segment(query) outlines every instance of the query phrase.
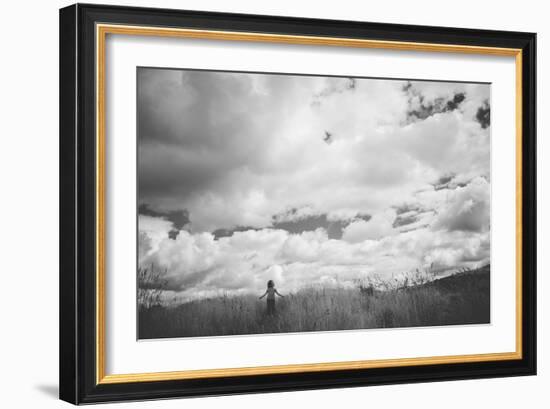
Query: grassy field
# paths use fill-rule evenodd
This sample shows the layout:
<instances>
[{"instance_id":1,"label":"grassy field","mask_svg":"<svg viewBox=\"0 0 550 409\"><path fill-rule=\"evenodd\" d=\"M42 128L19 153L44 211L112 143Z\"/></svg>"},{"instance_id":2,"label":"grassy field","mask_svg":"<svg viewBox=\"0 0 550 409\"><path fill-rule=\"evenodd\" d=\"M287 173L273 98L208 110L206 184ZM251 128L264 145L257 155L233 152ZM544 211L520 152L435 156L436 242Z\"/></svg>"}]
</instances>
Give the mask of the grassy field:
<instances>
[{"instance_id":1,"label":"grassy field","mask_svg":"<svg viewBox=\"0 0 550 409\"><path fill-rule=\"evenodd\" d=\"M334 288L330 289L312 288L304 289L276 300L276 315L267 316L265 299L260 301L257 296L220 297L194 301L174 306L161 306L139 307L139 339L160 338L294 332L406 327L490 323L490 267L486 266L480 269L459 273L432 281L412 284L408 281L397 284L380 283L376 286L358 283L356 288Z\"/></svg>"}]
</instances>

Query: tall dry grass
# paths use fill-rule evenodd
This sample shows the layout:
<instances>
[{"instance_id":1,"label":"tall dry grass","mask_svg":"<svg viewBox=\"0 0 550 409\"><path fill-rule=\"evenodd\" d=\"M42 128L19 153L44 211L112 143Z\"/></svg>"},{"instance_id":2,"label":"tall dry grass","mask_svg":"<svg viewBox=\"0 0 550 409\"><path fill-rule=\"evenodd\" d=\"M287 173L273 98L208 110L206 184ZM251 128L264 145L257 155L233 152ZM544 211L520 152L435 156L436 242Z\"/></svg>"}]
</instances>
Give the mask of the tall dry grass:
<instances>
[{"instance_id":1,"label":"tall dry grass","mask_svg":"<svg viewBox=\"0 0 550 409\"><path fill-rule=\"evenodd\" d=\"M490 319L489 265L481 269L462 273L433 281L404 285L387 284L387 289L374 288L374 284L358 283L356 288L307 288L276 300L276 315L267 316L265 301L258 300L257 296L247 295L232 297L227 296L193 301L175 306L149 305L139 307L139 339L154 338L231 335L246 334L347 330L354 329L408 327L488 323Z\"/></svg>"}]
</instances>

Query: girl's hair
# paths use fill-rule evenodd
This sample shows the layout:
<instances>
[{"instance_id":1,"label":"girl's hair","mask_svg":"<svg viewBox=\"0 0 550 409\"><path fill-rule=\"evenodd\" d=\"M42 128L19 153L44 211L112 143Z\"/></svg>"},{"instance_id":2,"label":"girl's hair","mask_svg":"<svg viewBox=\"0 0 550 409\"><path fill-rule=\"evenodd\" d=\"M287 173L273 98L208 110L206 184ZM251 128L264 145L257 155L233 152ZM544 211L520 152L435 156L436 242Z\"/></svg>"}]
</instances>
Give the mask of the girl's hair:
<instances>
[{"instance_id":1,"label":"girl's hair","mask_svg":"<svg viewBox=\"0 0 550 409\"><path fill-rule=\"evenodd\" d=\"M274 283L273 280L269 280L267 283L267 287L270 288L274 287Z\"/></svg>"}]
</instances>

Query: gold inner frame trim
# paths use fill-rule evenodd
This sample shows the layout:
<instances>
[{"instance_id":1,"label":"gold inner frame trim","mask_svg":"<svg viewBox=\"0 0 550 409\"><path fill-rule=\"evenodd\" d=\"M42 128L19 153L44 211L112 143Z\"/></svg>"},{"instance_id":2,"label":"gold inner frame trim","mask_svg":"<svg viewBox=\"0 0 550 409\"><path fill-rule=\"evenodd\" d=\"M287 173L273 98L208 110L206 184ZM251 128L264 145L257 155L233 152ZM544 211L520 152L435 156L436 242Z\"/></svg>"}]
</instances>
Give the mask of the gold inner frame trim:
<instances>
[{"instance_id":1,"label":"gold inner frame trim","mask_svg":"<svg viewBox=\"0 0 550 409\"><path fill-rule=\"evenodd\" d=\"M379 368L511 360L522 359L522 140L522 49L442 44L309 36L301 36L261 33L226 31L106 24L96 24L96 205L96 357L96 384L103 384L176 380L255 375L301 373L356 369ZM515 57L516 75L516 236L516 347L514 352L494 353L356 361L328 362L304 364L230 368L143 373L119 374L105 374L105 165L105 44L107 34L185 38L232 41L238 41L363 48L410 51L478 54Z\"/></svg>"}]
</instances>

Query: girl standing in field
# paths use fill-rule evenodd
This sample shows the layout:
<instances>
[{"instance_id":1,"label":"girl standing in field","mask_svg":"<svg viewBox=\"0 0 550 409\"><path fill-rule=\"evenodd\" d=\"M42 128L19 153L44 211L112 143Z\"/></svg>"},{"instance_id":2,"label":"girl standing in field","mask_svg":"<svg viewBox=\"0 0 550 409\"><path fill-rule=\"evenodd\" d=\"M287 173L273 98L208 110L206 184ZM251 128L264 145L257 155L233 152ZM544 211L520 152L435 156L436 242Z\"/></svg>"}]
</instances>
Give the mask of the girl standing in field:
<instances>
[{"instance_id":1,"label":"girl standing in field","mask_svg":"<svg viewBox=\"0 0 550 409\"><path fill-rule=\"evenodd\" d=\"M267 284L267 288L265 292L262 296L258 298L261 299L267 295L267 314L270 315L274 315L275 311L275 295L277 295L281 297L285 297L279 293L275 287L273 280L269 280Z\"/></svg>"}]
</instances>

